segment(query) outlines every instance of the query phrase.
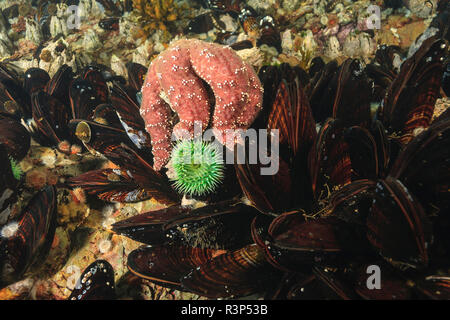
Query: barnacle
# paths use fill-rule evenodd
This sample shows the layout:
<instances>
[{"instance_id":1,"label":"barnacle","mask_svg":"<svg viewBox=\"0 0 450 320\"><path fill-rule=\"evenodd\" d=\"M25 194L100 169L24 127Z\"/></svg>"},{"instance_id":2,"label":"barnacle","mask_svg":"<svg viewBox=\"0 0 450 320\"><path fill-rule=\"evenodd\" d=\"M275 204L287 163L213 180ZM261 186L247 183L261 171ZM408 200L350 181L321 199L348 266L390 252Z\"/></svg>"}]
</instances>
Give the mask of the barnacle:
<instances>
[{"instance_id":1,"label":"barnacle","mask_svg":"<svg viewBox=\"0 0 450 320\"><path fill-rule=\"evenodd\" d=\"M174 22L185 16L189 9L186 4L180 4L172 0L133 0L132 2L134 10L137 15L139 20L143 26L143 30L147 35L156 30L168 31L168 29L174 28Z\"/></svg>"}]
</instances>

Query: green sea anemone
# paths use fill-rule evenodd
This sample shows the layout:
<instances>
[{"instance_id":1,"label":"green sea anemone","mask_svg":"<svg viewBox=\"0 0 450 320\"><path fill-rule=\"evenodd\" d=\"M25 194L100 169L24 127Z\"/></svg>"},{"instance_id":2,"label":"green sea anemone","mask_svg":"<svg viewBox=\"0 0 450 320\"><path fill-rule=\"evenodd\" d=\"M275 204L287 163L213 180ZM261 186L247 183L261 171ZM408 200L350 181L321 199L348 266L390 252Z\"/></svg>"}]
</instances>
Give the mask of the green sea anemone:
<instances>
[{"instance_id":1,"label":"green sea anemone","mask_svg":"<svg viewBox=\"0 0 450 320\"><path fill-rule=\"evenodd\" d=\"M11 157L10 156L10 161L12 173L16 180L20 180L23 174L23 172L16 160Z\"/></svg>"},{"instance_id":2,"label":"green sea anemone","mask_svg":"<svg viewBox=\"0 0 450 320\"><path fill-rule=\"evenodd\" d=\"M212 144L197 139L195 140L181 140L177 143L172 152L171 159L174 171L173 185L178 192L196 196L201 196L213 192L220 183L223 177L223 173L224 165L221 152Z\"/></svg>"}]
</instances>

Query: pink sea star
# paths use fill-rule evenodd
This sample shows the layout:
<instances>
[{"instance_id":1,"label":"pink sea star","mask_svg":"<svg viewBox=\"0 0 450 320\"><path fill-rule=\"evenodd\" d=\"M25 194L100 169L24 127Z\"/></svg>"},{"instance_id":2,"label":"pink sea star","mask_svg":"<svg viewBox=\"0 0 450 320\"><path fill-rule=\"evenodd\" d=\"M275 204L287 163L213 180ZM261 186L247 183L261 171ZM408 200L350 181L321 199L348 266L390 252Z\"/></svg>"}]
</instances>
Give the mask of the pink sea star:
<instances>
[{"instance_id":1,"label":"pink sea star","mask_svg":"<svg viewBox=\"0 0 450 320\"><path fill-rule=\"evenodd\" d=\"M159 170L167 163L172 149L171 138L172 132L171 109L178 115L179 121L172 130L177 134L180 129L193 134L194 121L200 121L204 131L210 124L212 103L204 82L211 88L215 98L215 103L211 126L214 130L219 141L223 144L225 131L229 129L245 129L249 127L261 109L263 92L260 81L253 68L242 60L231 48L217 44L191 39L176 41L151 62L142 91L143 97L140 111L152 140L152 144L154 159L154 169Z\"/></svg>"}]
</instances>

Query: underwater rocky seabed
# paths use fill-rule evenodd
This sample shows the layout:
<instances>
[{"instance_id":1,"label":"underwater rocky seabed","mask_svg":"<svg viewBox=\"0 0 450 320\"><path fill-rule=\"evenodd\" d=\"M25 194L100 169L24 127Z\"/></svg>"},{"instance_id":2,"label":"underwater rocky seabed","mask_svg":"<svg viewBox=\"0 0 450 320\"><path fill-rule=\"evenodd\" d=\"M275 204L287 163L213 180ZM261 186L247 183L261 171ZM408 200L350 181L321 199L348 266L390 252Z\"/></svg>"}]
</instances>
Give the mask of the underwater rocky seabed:
<instances>
[{"instance_id":1,"label":"underwater rocky seabed","mask_svg":"<svg viewBox=\"0 0 450 320\"><path fill-rule=\"evenodd\" d=\"M52 78L65 63L76 73L80 73L88 65L101 63L117 75L129 80L129 61L148 67L152 59L165 50L172 41L184 38L193 38L230 45L246 40L244 48L236 48L237 54L257 71L263 66L287 63L292 67L299 66L308 71L314 57L321 57L326 62L336 60L340 65L348 58L356 58L367 64L372 61L380 45L397 46L402 53L393 64L398 70L403 57L410 57L424 40L438 31L431 23L437 16L437 9L444 1L394 0L390 1L252 0L245 1L231 0L197 0L99 1L91 0L65 1L16 1L0 0L0 54L2 63L22 76L29 68L42 68ZM48 256L36 270L28 270L24 279L0 289L0 299L68 299L84 269L95 261L101 259L108 261L113 268L117 299L206 299L201 296L160 286L130 273L127 267L128 254L143 244L110 231L111 224L147 212L167 207L153 199L134 203L107 203L87 194L80 188L59 187L70 178L95 169L117 169L116 165L106 159L90 153L79 145L69 146L69 152L61 152L62 147L45 147L32 140L28 153L20 162L13 164L22 181L16 202L6 214L2 213L0 224L5 225L20 214L34 194L47 185L57 185L57 226ZM380 9L380 29L372 29L366 20L372 13L367 11L368 5L377 5ZM80 26L74 29L68 28L67 21L72 18L67 12L67 5L79 5ZM450 101L443 93L436 103L434 119L450 106ZM268 21L269 31L260 25L259 21ZM254 12L243 15L244 8L252 7ZM256 294L250 298L261 298L264 294Z\"/></svg>"}]
</instances>

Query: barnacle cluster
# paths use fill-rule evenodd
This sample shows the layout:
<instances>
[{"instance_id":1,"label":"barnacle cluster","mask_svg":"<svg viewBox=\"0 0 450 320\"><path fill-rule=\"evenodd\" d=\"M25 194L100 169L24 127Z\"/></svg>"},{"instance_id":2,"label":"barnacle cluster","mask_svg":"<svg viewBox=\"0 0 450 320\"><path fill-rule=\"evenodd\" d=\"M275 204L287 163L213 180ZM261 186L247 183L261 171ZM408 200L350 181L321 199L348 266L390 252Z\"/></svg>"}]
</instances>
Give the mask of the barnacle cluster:
<instances>
[{"instance_id":1,"label":"barnacle cluster","mask_svg":"<svg viewBox=\"0 0 450 320\"><path fill-rule=\"evenodd\" d=\"M143 31L147 34L151 34L154 30L171 31L175 28L175 21L184 17L187 13L189 8L186 3L181 4L174 0L133 0L132 2L135 13L137 14L142 25Z\"/></svg>"}]
</instances>

